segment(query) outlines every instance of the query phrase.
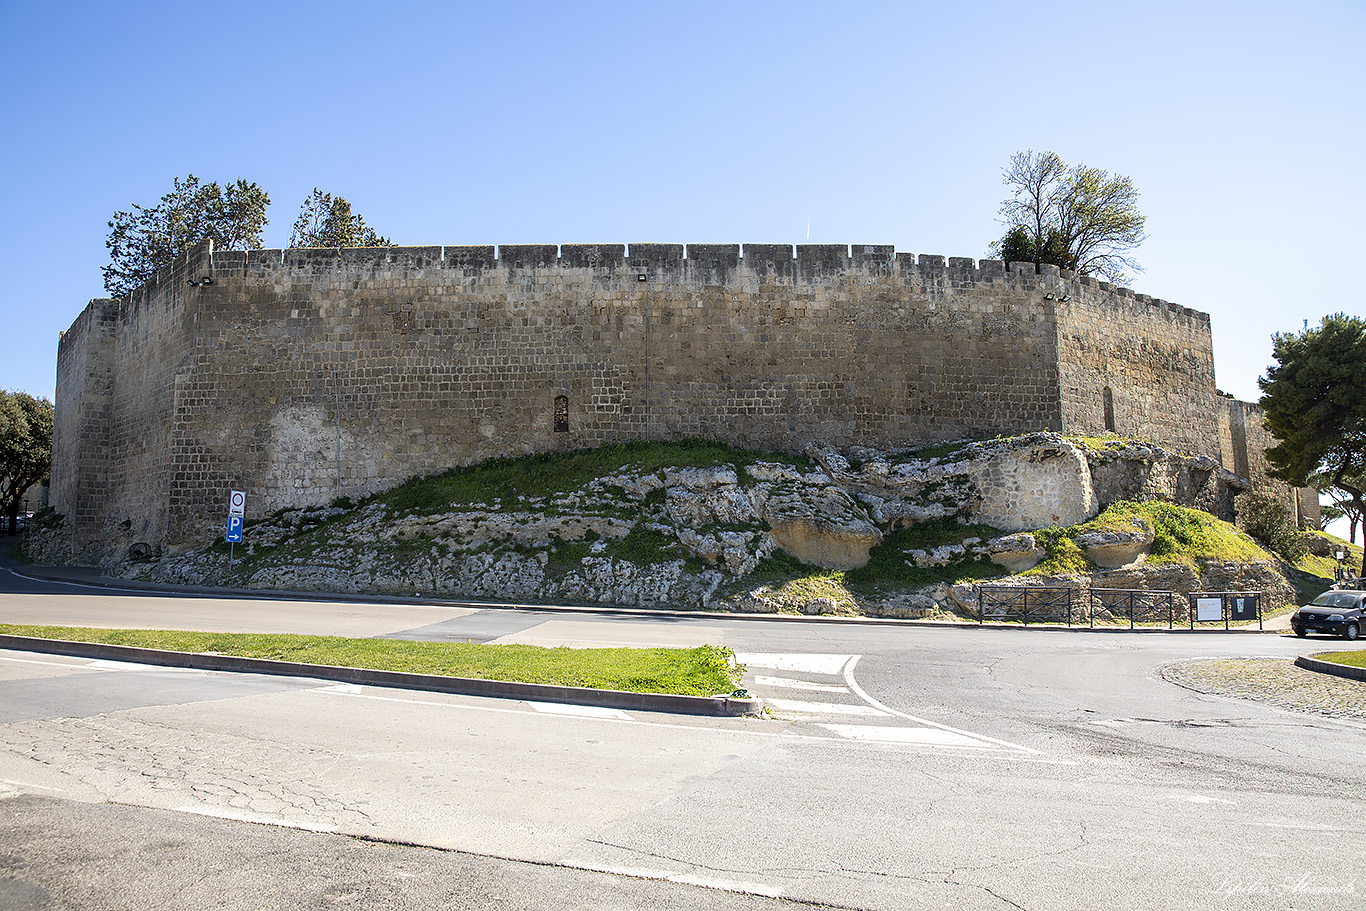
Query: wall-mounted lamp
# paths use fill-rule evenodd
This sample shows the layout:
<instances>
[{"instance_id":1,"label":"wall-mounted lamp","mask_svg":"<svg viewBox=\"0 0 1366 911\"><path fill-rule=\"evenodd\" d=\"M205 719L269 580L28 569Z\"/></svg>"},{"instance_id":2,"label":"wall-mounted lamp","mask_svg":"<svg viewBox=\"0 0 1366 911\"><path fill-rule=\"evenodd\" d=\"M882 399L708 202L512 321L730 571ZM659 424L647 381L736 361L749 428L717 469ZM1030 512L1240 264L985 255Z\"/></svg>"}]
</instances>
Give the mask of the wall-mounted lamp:
<instances>
[{"instance_id":1,"label":"wall-mounted lamp","mask_svg":"<svg viewBox=\"0 0 1366 911\"><path fill-rule=\"evenodd\" d=\"M1047 301L1052 301L1055 299L1053 294L1050 292L1044 295L1043 299Z\"/></svg>"},{"instance_id":2,"label":"wall-mounted lamp","mask_svg":"<svg viewBox=\"0 0 1366 911\"><path fill-rule=\"evenodd\" d=\"M647 282L648 278L647 274L643 273L639 273L637 279L637 281L642 283Z\"/></svg>"},{"instance_id":3,"label":"wall-mounted lamp","mask_svg":"<svg viewBox=\"0 0 1366 911\"><path fill-rule=\"evenodd\" d=\"M215 283L210 276L205 276L197 281L193 279L187 280L187 285L192 287L202 285L211 285Z\"/></svg>"},{"instance_id":4,"label":"wall-mounted lamp","mask_svg":"<svg viewBox=\"0 0 1366 911\"><path fill-rule=\"evenodd\" d=\"M1071 301L1070 295L1065 294L1061 296L1060 301L1065 302Z\"/></svg>"}]
</instances>

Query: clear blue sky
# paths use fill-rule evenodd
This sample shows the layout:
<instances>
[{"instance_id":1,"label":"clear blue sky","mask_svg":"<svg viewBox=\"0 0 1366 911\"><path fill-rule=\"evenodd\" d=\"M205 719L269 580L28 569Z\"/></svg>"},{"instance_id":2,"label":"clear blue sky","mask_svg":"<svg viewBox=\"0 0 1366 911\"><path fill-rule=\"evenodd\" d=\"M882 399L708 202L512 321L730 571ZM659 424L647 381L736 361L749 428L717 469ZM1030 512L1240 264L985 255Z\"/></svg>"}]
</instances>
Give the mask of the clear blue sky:
<instances>
[{"instance_id":1,"label":"clear blue sky","mask_svg":"<svg viewBox=\"0 0 1366 911\"><path fill-rule=\"evenodd\" d=\"M1219 386L1243 399L1257 399L1256 379L1270 362L1270 335L1338 311L1361 314L1366 5L1361 2L937 3L290 3L36 3L0 0L0 126L0 250L7 346L0 362L0 386L52 397L57 336L101 290L108 218L117 210L158 201L177 175L258 181L273 199L266 246L284 246L301 202L314 187L347 197L375 228L404 244L631 242L805 242L834 243L892 243L905 252L982 257L1000 228L1001 169L1016 150L1044 150L1132 177L1149 224L1135 289L1212 314Z\"/></svg>"}]
</instances>

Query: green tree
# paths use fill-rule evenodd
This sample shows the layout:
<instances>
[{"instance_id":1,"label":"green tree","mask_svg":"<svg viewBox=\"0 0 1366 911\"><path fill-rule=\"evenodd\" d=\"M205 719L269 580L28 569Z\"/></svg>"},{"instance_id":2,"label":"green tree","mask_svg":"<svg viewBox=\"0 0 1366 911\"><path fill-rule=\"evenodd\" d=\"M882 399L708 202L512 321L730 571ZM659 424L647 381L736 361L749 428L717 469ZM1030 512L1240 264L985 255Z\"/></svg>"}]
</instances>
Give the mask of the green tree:
<instances>
[{"instance_id":1,"label":"green tree","mask_svg":"<svg viewBox=\"0 0 1366 911\"><path fill-rule=\"evenodd\" d=\"M1267 428L1280 443L1265 452L1275 476L1298 486L1307 486L1315 474L1327 479L1331 487L1346 494L1345 501L1360 514L1366 511L1366 384L1366 320L1340 313L1325 317L1319 327L1295 333L1280 333L1273 335L1273 355L1276 361L1259 380ZM1360 574L1366 577L1366 556Z\"/></svg>"},{"instance_id":2,"label":"green tree","mask_svg":"<svg viewBox=\"0 0 1366 911\"><path fill-rule=\"evenodd\" d=\"M1345 518L1348 522L1349 533L1348 542L1355 544L1356 528L1363 520L1363 514L1349 490L1336 486L1332 477L1320 471L1309 475L1309 485L1322 493L1327 494L1332 501L1332 505L1320 507L1325 519L1325 526L1334 519ZM1366 474L1346 477L1348 488L1366 489Z\"/></svg>"},{"instance_id":3,"label":"green tree","mask_svg":"<svg viewBox=\"0 0 1366 911\"><path fill-rule=\"evenodd\" d=\"M1129 255L1144 239L1145 218L1137 210L1137 192L1130 178L1083 165L1070 168L1055 152L1017 152L1002 175L1013 196L1003 202L999 212L1008 232L992 245L989 255L1004 260L1056 265L1083 275L1098 274L1115 283L1124 284L1129 278L1125 270L1142 271L1138 263Z\"/></svg>"},{"instance_id":4,"label":"green tree","mask_svg":"<svg viewBox=\"0 0 1366 911\"><path fill-rule=\"evenodd\" d=\"M1258 495L1252 495L1241 498L1239 505L1239 523L1243 530L1264 547L1280 556L1289 563L1296 563L1308 554L1308 544L1306 534L1297 528L1290 507L1281 501Z\"/></svg>"},{"instance_id":5,"label":"green tree","mask_svg":"<svg viewBox=\"0 0 1366 911\"><path fill-rule=\"evenodd\" d=\"M17 515L22 498L29 489L49 476L51 462L54 410L51 402L20 392L0 392L0 509L8 520L8 530L12 535L17 529Z\"/></svg>"},{"instance_id":6,"label":"green tree","mask_svg":"<svg viewBox=\"0 0 1366 911\"><path fill-rule=\"evenodd\" d=\"M191 173L184 179L174 177L174 188L152 207L133 206L132 210L115 212L108 224L110 231L107 241L111 262L102 269L106 289L114 298L126 295L152 277L158 269L173 262L175 258L206 239L213 239L216 248L236 250L259 249L262 244L261 233L267 221L268 195L256 184L240 179L222 188L215 182L203 184Z\"/></svg>"},{"instance_id":7,"label":"green tree","mask_svg":"<svg viewBox=\"0 0 1366 911\"><path fill-rule=\"evenodd\" d=\"M367 225L361 215L352 211L351 204L343 197L326 194L315 188L302 205L300 214L293 227L290 242L290 247L366 247L391 245L391 239L380 235Z\"/></svg>"}]
</instances>

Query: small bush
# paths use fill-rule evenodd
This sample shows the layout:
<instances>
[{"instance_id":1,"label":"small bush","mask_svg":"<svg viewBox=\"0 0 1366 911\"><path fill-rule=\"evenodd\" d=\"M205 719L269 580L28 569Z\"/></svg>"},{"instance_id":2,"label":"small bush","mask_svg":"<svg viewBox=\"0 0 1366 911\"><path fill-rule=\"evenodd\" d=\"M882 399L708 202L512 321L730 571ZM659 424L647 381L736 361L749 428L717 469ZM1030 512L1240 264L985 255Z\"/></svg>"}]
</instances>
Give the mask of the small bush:
<instances>
[{"instance_id":1,"label":"small bush","mask_svg":"<svg viewBox=\"0 0 1366 911\"><path fill-rule=\"evenodd\" d=\"M1307 536L1297 528L1289 507L1285 503L1258 495L1246 495L1240 499L1238 512L1241 526L1252 538L1290 563L1296 563L1308 555L1308 545Z\"/></svg>"}]
</instances>

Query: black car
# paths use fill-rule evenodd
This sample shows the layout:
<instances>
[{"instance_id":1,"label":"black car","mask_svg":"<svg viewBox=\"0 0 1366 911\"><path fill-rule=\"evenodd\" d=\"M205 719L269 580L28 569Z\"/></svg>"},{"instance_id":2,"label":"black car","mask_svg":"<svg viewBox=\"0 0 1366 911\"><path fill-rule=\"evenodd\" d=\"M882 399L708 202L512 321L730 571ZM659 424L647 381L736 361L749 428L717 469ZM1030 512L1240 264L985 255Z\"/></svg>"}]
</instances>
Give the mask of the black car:
<instances>
[{"instance_id":1,"label":"black car","mask_svg":"<svg viewBox=\"0 0 1366 911\"><path fill-rule=\"evenodd\" d=\"M1356 640L1360 634L1366 607L1366 591L1358 590L1326 591L1308 605L1300 607L1291 618L1291 625L1296 635L1302 637L1312 632L1341 636L1350 640Z\"/></svg>"}]
</instances>

